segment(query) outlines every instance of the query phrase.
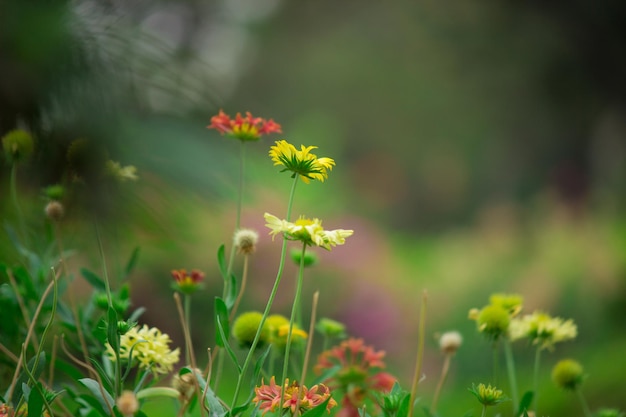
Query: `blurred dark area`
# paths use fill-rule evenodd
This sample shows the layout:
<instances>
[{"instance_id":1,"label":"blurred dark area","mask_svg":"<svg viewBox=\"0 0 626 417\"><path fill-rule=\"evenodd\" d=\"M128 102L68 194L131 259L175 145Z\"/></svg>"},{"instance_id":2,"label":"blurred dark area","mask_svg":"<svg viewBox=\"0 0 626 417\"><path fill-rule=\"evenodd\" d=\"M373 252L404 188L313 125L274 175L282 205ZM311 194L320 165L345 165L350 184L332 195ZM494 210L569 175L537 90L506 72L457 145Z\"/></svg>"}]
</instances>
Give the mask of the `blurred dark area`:
<instances>
[{"instance_id":1,"label":"blurred dark area","mask_svg":"<svg viewBox=\"0 0 626 417\"><path fill-rule=\"evenodd\" d=\"M318 146L317 155L333 157L338 163L327 183L300 187L295 210L327 219L324 224L357 230L351 244L326 254L315 285L329 289L324 309L389 350L392 364L402 374L416 337L415 301L426 285L433 294L432 320L435 325L474 330L465 315L493 291L518 291L527 297L529 308L544 308L580 321L580 348L567 347L564 352L581 354L596 368L599 382L589 393L597 402L619 398L610 394L626 365L610 365L620 352L611 350L602 364L603 346L626 346L622 320L626 303L626 3L619 0L426 2L236 0L232 1L168 0L118 1L0 0L0 137L17 127L31 131L36 139L35 156L17 172L20 191L31 198L52 183L72 184L66 153L74 140L87 139L102 147L110 159L137 166L140 180L136 186L112 190L94 187L91 207L107 206L106 250L121 251L143 244L141 272L134 286L134 306L147 305L146 320L163 324L177 342L183 338L164 302L171 303L169 269L201 267L215 275L215 249L232 235L238 164L236 144L205 128L220 108L232 115L246 111L281 122L285 139L292 143ZM249 147L245 223L263 230L262 211L282 210L288 187L266 157L273 138ZM264 247L257 257L258 279L243 303L258 307L275 274L276 248ZM459 353L458 392L490 357L488 345L469 335L467 353ZM77 227L69 242L80 246L81 232L91 232L72 211L70 202L68 223ZM573 406L560 396L545 408L554 415L573 414ZM0 191L8 196L9 163L0 161ZM194 304L199 325L213 311L211 302ZM0 200L2 220L10 220L13 213L7 198ZM291 299L290 287L276 305L286 309ZM94 245L82 248L94 252L82 260L98 262ZM215 283L208 285L209 299L221 291ZM2 255L13 254L8 241L0 244ZM208 343L209 336L196 332L197 343ZM35 203L29 213L42 212ZM438 354L432 346L427 358ZM126 254L111 255L114 262Z\"/></svg>"}]
</instances>

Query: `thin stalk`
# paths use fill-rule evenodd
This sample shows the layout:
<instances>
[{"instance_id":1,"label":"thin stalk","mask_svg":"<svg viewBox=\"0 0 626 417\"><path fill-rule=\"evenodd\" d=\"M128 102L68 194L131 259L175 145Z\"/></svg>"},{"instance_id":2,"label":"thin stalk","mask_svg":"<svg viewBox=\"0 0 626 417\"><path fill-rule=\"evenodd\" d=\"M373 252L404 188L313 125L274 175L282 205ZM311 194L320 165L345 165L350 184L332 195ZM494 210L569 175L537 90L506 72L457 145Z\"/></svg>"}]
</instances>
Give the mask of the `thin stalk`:
<instances>
[{"instance_id":1,"label":"thin stalk","mask_svg":"<svg viewBox=\"0 0 626 417\"><path fill-rule=\"evenodd\" d=\"M496 385L498 384L499 366L499 339L496 339L493 343L492 347L493 355L493 365L492 370L493 374L492 376L493 384Z\"/></svg>"},{"instance_id":2,"label":"thin stalk","mask_svg":"<svg viewBox=\"0 0 626 417\"><path fill-rule=\"evenodd\" d=\"M449 371L451 360L453 354L449 353L446 353L445 356L441 374L434 394L433 399L430 410L431 414L434 415L436 414L436 409L440 394L442 390L443 385L447 377Z\"/></svg>"},{"instance_id":3,"label":"thin stalk","mask_svg":"<svg viewBox=\"0 0 626 417\"><path fill-rule=\"evenodd\" d=\"M229 321L232 322L235 316L247 285L247 280L249 260L249 255L245 253L244 258L242 276L242 280L240 288L237 296L229 316Z\"/></svg>"},{"instance_id":4,"label":"thin stalk","mask_svg":"<svg viewBox=\"0 0 626 417\"><path fill-rule=\"evenodd\" d=\"M538 394L538 380L540 364L540 359L541 347L537 347L535 354L534 368L533 377L533 396L531 406L530 408L535 411L535 415L540 415L537 414Z\"/></svg>"},{"instance_id":5,"label":"thin stalk","mask_svg":"<svg viewBox=\"0 0 626 417\"><path fill-rule=\"evenodd\" d=\"M189 339L188 343L191 343L191 323L190 319L191 301L191 296L188 294L184 294L184 320L187 327L187 331L189 335ZM190 359L190 353L192 349L191 345L186 348L185 352L186 362L187 364L191 364Z\"/></svg>"},{"instance_id":6,"label":"thin stalk","mask_svg":"<svg viewBox=\"0 0 626 417\"><path fill-rule=\"evenodd\" d=\"M45 300L54 286L56 290L56 280L53 280L47 287L42 296L33 316L32 322L29 328L23 345L27 346L34 332L34 322L35 324L43 306ZM21 353L10 385L5 397L10 399L15 387L16 382L20 371L23 358Z\"/></svg>"},{"instance_id":7,"label":"thin stalk","mask_svg":"<svg viewBox=\"0 0 626 417\"><path fill-rule=\"evenodd\" d=\"M420 311L418 348L416 358L416 364L413 377L412 386L410 395L408 417L413 417L414 405L421 373L423 359L425 340L425 322L427 298L427 294L424 290L422 298L422 303Z\"/></svg>"},{"instance_id":8,"label":"thin stalk","mask_svg":"<svg viewBox=\"0 0 626 417\"><path fill-rule=\"evenodd\" d=\"M262 317L253 341L241 369L235 389L232 402L230 409L234 409L241 389L246 372L250 364L260 337L263 327L268 316L279 286L282 276L286 256L287 240L283 238L283 242L277 275ZM289 221L291 214L296 185L299 180L299 177L295 175L288 201L286 220Z\"/></svg>"},{"instance_id":9,"label":"thin stalk","mask_svg":"<svg viewBox=\"0 0 626 417\"><path fill-rule=\"evenodd\" d=\"M482 410L481 417L485 417L486 415L487 406L483 404Z\"/></svg>"},{"instance_id":10,"label":"thin stalk","mask_svg":"<svg viewBox=\"0 0 626 417\"><path fill-rule=\"evenodd\" d=\"M281 399L282 397L282 391L284 387L288 370L290 353L292 340L293 329L297 312L300 306L300 300L302 291L304 270L304 263L306 248L306 244L302 244L302 250L300 264L297 280L295 294L290 318L289 327L285 349L285 353L281 381L282 382L281 389Z\"/></svg>"},{"instance_id":11,"label":"thin stalk","mask_svg":"<svg viewBox=\"0 0 626 417\"><path fill-rule=\"evenodd\" d=\"M579 402L580 402L584 412L585 417L591 417L592 415L588 405L580 388L576 388L575 391L577 398L578 396Z\"/></svg>"},{"instance_id":12,"label":"thin stalk","mask_svg":"<svg viewBox=\"0 0 626 417\"><path fill-rule=\"evenodd\" d=\"M7 270L7 275L9 279L9 282L14 292L24 320L27 328L31 326L31 320L27 309L23 299L19 290L19 288L11 270ZM38 349L38 338L34 332L32 339L33 339L33 345L35 349Z\"/></svg>"},{"instance_id":13,"label":"thin stalk","mask_svg":"<svg viewBox=\"0 0 626 417\"><path fill-rule=\"evenodd\" d=\"M10 177L10 192L12 201L15 209L18 222L21 234L23 239L26 239L26 228L24 220L23 215L17 194L17 164L13 162Z\"/></svg>"},{"instance_id":14,"label":"thin stalk","mask_svg":"<svg viewBox=\"0 0 626 417\"><path fill-rule=\"evenodd\" d=\"M514 415L515 414L519 405L518 398L518 392L514 360L512 350L511 341L507 338L505 338L503 343L508 376L510 385L513 410Z\"/></svg>"}]
</instances>

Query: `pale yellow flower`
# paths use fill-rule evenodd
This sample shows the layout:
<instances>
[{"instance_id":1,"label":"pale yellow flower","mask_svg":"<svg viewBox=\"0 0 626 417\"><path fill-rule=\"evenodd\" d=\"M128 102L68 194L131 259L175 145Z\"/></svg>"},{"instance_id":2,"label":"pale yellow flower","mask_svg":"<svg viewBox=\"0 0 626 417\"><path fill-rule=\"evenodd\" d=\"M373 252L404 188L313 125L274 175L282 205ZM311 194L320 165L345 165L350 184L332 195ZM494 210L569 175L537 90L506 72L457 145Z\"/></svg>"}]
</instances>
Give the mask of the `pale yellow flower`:
<instances>
[{"instance_id":1,"label":"pale yellow flower","mask_svg":"<svg viewBox=\"0 0 626 417\"><path fill-rule=\"evenodd\" d=\"M512 319L509 329L509 336L512 341L524 338L530 339L533 344L537 344L542 349L553 349L554 344L573 339L577 336L577 327L572 319L566 320L558 317L554 317L542 312L534 312L519 318Z\"/></svg>"},{"instance_id":2,"label":"pale yellow flower","mask_svg":"<svg viewBox=\"0 0 626 417\"><path fill-rule=\"evenodd\" d=\"M138 179L136 167L131 165L125 166L121 166L120 162L109 160L106 162L106 166L108 173L116 179L121 182L128 181L135 181Z\"/></svg>"},{"instance_id":3,"label":"pale yellow flower","mask_svg":"<svg viewBox=\"0 0 626 417\"><path fill-rule=\"evenodd\" d=\"M168 335L155 328L149 328L146 324L140 328L134 327L120 337L120 359L128 363L132 348L132 360L138 362L140 368L145 369L149 368L156 374L165 374L173 370L173 365L179 361L179 347L172 351L169 346L172 341ZM107 341L106 346L107 354L111 360L116 361L115 352Z\"/></svg>"},{"instance_id":4,"label":"pale yellow flower","mask_svg":"<svg viewBox=\"0 0 626 417\"><path fill-rule=\"evenodd\" d=\"M270 235L274 236L282 233L287 240L299 240L308 245L314 245L329 250L334 246L345 244L345 239L353 234L353 230L335 229L337 230L323 230L322 223L318 218L309 219L302 216L294 223L282 220L268 213L265 213L266 226L271 229Z\"/></svg>"}]
</instances>

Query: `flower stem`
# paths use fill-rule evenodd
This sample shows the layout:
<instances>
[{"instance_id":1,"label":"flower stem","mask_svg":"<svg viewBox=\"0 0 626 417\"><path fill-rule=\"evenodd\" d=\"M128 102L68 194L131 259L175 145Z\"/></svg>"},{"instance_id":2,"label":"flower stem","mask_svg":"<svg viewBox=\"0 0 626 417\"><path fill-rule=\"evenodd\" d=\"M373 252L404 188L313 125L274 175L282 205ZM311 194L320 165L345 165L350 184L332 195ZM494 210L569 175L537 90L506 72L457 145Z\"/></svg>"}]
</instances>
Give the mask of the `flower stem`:
<instances>
[{"instance_id":1,"label":"flower stem","mask_svg":"<svg viewBox=\"0 0 626 417\"><path fill-rule=\"evenodd\" d=\"M482 413L481 412L481 417L485 417L486 415L487 406L483 404Z\"/></svg>"},{"instance_id":2,"label":"flower stem","mask_svg":"<svg viewBox=\"0 0 626 417\"><path fill-rule=\"evenodd\" d=\"M187 331L189 334L189 338L191 341L191 324L190 320L191 300L191 296L188 294L184 294L184 319L187 327ZM193 346L187 346L187 349L185 349L186 357L186 364L191 366L190 357L190 353Z\"/></svg>"},{"instance_id":3,"label":"flower stem","mask_svg":"<svg viewBox=\"0 0 626 417\"><path fill-rule=\"evenodd\" d=\"M498 384L499 364L499 352L498 339L496 339L493 343L492 347L493 353L493 368L492 370L493 374L492 378L494 385Z\"/></svg>"},{"instance_id":4,"label":"flower stem","mask_svg":"<svg viewBox=\"0 0 626 417\"><path fill-rule=\"evenodd\" d=\"M449 353L445 355L444 362L442 369L441 375L434 394L430 410L431 415L436 415L436 409L439 397L444 383L448 373L452 356L453 355Z\"/></svg>"},{"instance_id":5,"label":"flower stem","mask_svg":"<svg viewBox=\"0 0 626 417\"><path fill-rule=\"evenodd\" d=\"M540 364L540 359L541 347L537 347L535 355L534 367L533 378L533 397L531 405L531 409L535 410L535 415L540 415L537 414L538 394L538 379Z\"/></svg>"},{"instance_id":6,"label":"flower stem","mask_svg":"<svg viewBox=\"0 0 626 417\"><path fill-rule=\"evenodd\" d=\"M253 341L241 369L237 382L230 410L234 409L239 395L246 372L249 366L260 338L261 332L268 316L279 286L282 276L286 256L287 240L283 238L283 242L277 275L262 317ZM288 205L286 219L289 221L291 214L296 185L299 179L298 175L294 179L288 201Z\"/></svg>"},{"instance_id":7,"label":"flower stem","mask_svg":"<svg viewBox=\"0 0 626 417\"><path fill-rule=\"evenodd\" d=\"M576 388L578 389L575 389L576 394L580 402L584 412L585 417L591 417L592 415L585 398L584 397L580 388Z\"/></svg>"},{"instance_id":8,"label":"flower stem","mask_svg":"<svg viewBox=\"0 0 626 417\"><path fill-rule=\"evenodd\" d=\"M422 303L420 311L418 349L416 359L416 366L414 372L411 393L410 393L408 417L413 417L414 405L421 372L424 351L425 337L425 322L427 298L427 294L424 290L422 299Z\"/></svg>"},{"instance_id":9,"label":"flower stem","mask_svg":"<svg viewBox=\"0 0 626 417\"><path fill-rule=\"evenodd\" d=\"M285 355L283 365L283 370L281 379L283 390L288 370L290 353L292 341L292 334L296 315L299 310L302 289L306 244L303 244L302 249L300 264L296 287L296 290L290 318L289 327L285 349Z\"/></svg>"},{"instance_id":10,"label":"flower stem","mask_svg":"<svg viewBox=\"0 0 626 417\"><path fill-rule=\"evenodd\" d=\"M513 356L511 342L508 338L504 338L504 350L506 363L510 386L512 402L513 404L513 413L515 414L517 410L518 405L518 392L514 359Z\"/></svg>"}]
</instances>

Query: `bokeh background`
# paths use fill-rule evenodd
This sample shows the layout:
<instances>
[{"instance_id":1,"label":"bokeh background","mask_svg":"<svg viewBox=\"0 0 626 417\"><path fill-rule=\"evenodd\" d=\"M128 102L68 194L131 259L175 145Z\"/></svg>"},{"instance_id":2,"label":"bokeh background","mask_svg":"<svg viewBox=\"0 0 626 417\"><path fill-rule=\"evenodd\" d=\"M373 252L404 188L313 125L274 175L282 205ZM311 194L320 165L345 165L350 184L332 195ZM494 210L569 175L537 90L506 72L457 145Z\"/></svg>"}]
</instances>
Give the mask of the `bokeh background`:
<instances>
[{"instance_id":1,"label":"bokeh background","mask_svg":"<svg viewBox=\"0 0 626 417\"><path fill-rule=\"evenodd\" d=\"M212 299L222 291L215 257L219 244L230 242L234 225L239 156L239 144L205 128L220 108L231 114L248 111L281 122L284 134L248 146L243 224L262 233L244 308L262 310L276 271L280 245L264 233L263 212L284 215L291 179L274 168L266 154L274 138L319 147L317 155L334 157L337 164L326 183L299 184L293 213L323 218L325 227L355 229L346 245L320 254L321 263L306 273L305 304L320 289L320 314L345 322L351 334L387 351L388 367L408 387L415 358L419 304L424 290L428 291L427 346L422 393L425 404L432 395L442 360L436 345L435 333L451 329L462 331L466 342L456 357L440 409L442 415L459 415L476 407L466 387L491 378L491 348L467 318L468 309L484 305L493 291L522 293L527 313L538 308L577 322L580 337L544 355L540 405L546 415L570 415L580 412L572 397L551 385L550 367L566 355L582 361L589 375L584 390L592 409L608 406L626 409L625 383L626 315L626 48L626 4L618 0L554 2L527 1L421 2L235 0L231 1L1 1L0 8L0 135L18 127L30 129L38 139L35 157L19 171L19 187L33 223L43 222L38 196L45 185L68 182L65 158L70 142L83 137L103 145L112 159L138 167L140 180L109 194L94 190L88 205L106 222L104 244L112 270L120 270L134 247L141 247L140 263L131 283L134 305L148 307L142 320L163 329L182 344L170 288L170 269L199 268L207 273L206 289L194 299L193 329L198 353L213 342ZM70 264L100 268L94 233L82 194L67 198L66 246L81 248ZM295 266L289 265L274 310L288 315L292 297ZM515 347L522 387L530 387L533 352L522 344ZM8 195L8 163L0 171L3 197ZM0 248L4 260L16 255L4 236ZM1 198L2 218L10 222L13 208Z\"/></svg>"}]
</instances>

